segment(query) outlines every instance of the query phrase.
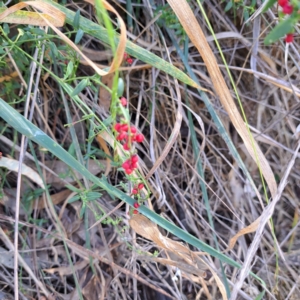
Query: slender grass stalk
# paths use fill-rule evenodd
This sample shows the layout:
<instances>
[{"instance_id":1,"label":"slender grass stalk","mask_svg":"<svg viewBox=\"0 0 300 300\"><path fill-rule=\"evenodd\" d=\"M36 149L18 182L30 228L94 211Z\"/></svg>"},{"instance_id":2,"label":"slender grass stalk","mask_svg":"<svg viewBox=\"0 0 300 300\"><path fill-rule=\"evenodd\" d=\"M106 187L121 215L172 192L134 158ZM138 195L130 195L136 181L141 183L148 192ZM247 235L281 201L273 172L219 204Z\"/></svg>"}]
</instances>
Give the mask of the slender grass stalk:
<instances>
[{"instance_id":1,"label":"slender grass stalk","mask_svg":"<svg viewBox=\"0 0 300 300\"><path fill-rule=\"evenodd\" d=\"M0 117L2 118L11 126L16 130L41 146L46 148L53 154L69 166L106 191L113 196L125 202L133 207L135 200L108 183L105 177L99 178L92 174L71 155L58 144L42 131L26 119L19 113L2 99L0 97ZM152 221L184 241L189 244L228 264L234 267L241 268L241 265L229 257L220 252L188 233L163 218L143 205L139 206L139 212L146 216ZM250 274L261 283L265 287L265 282L253 273Z\"/></svg>"}]
</instances>

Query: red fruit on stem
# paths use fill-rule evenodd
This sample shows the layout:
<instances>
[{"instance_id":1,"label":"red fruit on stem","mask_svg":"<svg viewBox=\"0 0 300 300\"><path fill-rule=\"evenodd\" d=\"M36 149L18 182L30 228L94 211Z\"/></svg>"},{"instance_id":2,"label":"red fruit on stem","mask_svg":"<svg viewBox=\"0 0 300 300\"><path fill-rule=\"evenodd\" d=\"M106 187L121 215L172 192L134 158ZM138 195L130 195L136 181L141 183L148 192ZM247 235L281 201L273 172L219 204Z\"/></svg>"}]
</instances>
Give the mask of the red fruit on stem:
<instances>
[{"instance_id":1,"label":"red fruit on stem","mask_svg":"<svg viewBox=\"0 0 300 300\"><path fill-rule=\"evenodd\" d=\"M130 149L129 145L127 143L123 145L123 149L127 151L131 150Z\"/></svg>"},{"instance_id":2,"label":"red fruit on stem","mask_svg":"<svg viewBox=\"0 0 300 300\"><path fill-rule=\"evenodd\" d=\"M131 158L131 163L133 164L138 162L138 156L137 155L133 155Z\"/></svg>"},{"instance_id":3,"label":"red fruit on stem","mask_svg":"<svg viewBox=\"0 0 300 300\"><path fill-rule=\"evenodd\" d=\"M126 169L130 169L130 165L131 165L129 161L125 161L122 165L122 166L126 171Z\"/></svg>"},{"instance_id":4,"label":"red fruit on stem","mask_svg":"<svg viewBox=\"0 0 300 300\"><path fill-rule=\"evenodd\" d=\"M125 61L128 57L128 55L125 51L124 53L124 56L123 57Z\"/></svg>"},{"instance_id":5,"label":"red fruit on stem","mask_svg":"<svg viewBox=\"0 0 300 300\"><path fill-rule=\"evenodd\" d=\"M289 3L285 4L282 8L282 10L284 14L288 14L288 15L292 14L294 7L290 4Z\"/></svg>"},{"instance_id":6,"label":"red fruit on stem","mask_svg":"<svg viewBox=\"0 0 300 300\"><path fill-rule=\"evenodd\" d=\"M133 214L138 214L138 211L137 210L133 210Z\"/></svg>"},{"instance_id":7,"label":"red fruit on stem","mask_svg":"<svg viewBox=\"0 0 300 300\"><path fill-rule=\"evenodd\" d=\"M136 169L137 167L137 163L132 163L131 167L133 168L131 169Z\"/></svg>"},{"instance_id":8,"label":"red fruit on stem","mask_svg":"<svg viewBox=\"0 0 300 300\"><path fill-rule=\"evenodd\" d=\"M133 208L139 208L140 206L136 201L133 206L135 207Z\"/></svg>"},{"instance_id":9,"label":"red fruit on stem","mask_svg":"<svg viewBox=\"0 0 300 300\"><path fill-rule=\"evenodd\" d=\"M121 127L121 131L126 131L127 133L129 126L128 128L128 124L122 124Z\"/></svg>"},{"instance_id":10,"label":"red fruit on stem","mask_svg":"<svg viewBox=\"0 0 300 300\"><path fill-rule=\"evenodd\" d=\"M125 169L125 173L128 175L129 175L134 171L130 168L126 168L128 169Z\"/></svg>"},{"instance_id":11,"label":"red fruit on stem","mask_svg":"<svg viewBox=\"0 0 300 300\"><path fill-rule=\"evenodd\" d=\"M127 99L125 97L121 97L120 100L121 105L125 107L126 107L127 103Z\"/></svg>"},{"instance_id":12,"label":"red fruit on stem","mask_svg":"<svg viewBox=\"0 0 300 300\"><path fill-rule=\"evenodd\" d=\"M134 195L138 194L138 190L137 189L133 189L132 192L133 196Z\"/></svg>"},{"instance_id":13,"label":"red fruit on stem","mask_svg":"<svg viewBox=\"0 0 300 300\"><path fill-rule=\"evenodd\" d=\"M144 135L143 134L139 134L136 136L136 140L138 143L142 143L144 140Z\"/></svg>"},{"instance_id":14,"label":"red fruit on stem","mask_svg":"<svg viewBox=\"0 0 300 300\"><path fill-rule=\"evenodd\" d=\"M140 190L144 188L144 184L143 183L139 183L138 186L138 190Z\"/></svg>"},{"instance_id":15,"label":"red fruit on stem","mask_svg":"<svg viewBox=\"0 0 300 300\"><path fill-rule=\"evenodd\" d=\"M292 43L294 40L294 36L291 32L290 34L287 34L285 38L285 42L288 43Z\"/></svg>"},{"instance_id":16,"label":"red fruit on stem","mask_svg":"<svg viewBox=\"0 0 300 300\"><path fill-rule=\"evenodd\" d=\"M131 126L130 129L131 133L134 134L138 131L137 130L134 126Z\"/></svg>"},{"instance_id":17,"label":"red fruit on stem","mask_svg":"<svg viewBox=\"0 0 300 300\"><path fill-rule=\"evenodd\" d=\"M129 57L126 59L127 63L131 65L133 63L133 59L130 57Z\"/></svg>"},{"instance_id":18,"label":"red fruit on stem","mask_svg":"<svg viewBox=\"0 0 300 300\"><path fill-rule=\"evenodd\" d=\"M278 0L278 5L281 7L286 6L284 5L288 4L289 0Z\"/></svg>"},{"instance_id":19,"label":"red fruit on stem","mask_svg":"<svg viewBox=\"0 0 300 300\"><path fill-rule=\"evenodd\" d=\"M118 132L120 132L121 128L121 124L120 123L116 123L114 127L114 129Z\"/></svg>"},{"instance_id":20,"label":"red fruit on stem","mask_svg":"<svg viewBox=\"0 0 300 300\"><path fill-rule=\"evenodd\" d=\"M127 137L127 133L123 132L119 134L116 139L119 141L120 141L126 138Z\"/></svg>"}]
</instances>

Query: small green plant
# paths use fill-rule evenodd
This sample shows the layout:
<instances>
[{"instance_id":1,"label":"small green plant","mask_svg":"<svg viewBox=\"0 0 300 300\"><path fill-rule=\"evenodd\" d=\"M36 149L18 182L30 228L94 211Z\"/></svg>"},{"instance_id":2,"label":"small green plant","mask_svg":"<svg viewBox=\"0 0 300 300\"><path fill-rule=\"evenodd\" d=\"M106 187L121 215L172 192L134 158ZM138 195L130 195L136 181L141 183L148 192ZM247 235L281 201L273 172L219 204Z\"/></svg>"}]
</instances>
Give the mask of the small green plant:
<instances>
[{"instance_id":1,"label":"small green plant","mask_svg":"<svg viewBox=\"0 0 300 300\"><path fill-rule=\"evenodd\" d=\"M243 12L243 17L245 22L248 20L251 15L255 12L256 0L251 0L251 2L248 6L245 2L246 1L237 1L231 0L227 1L223 0L222 3L226 3L224 10L226 12L233 10L234 16L236 19L236 15L238 10L242 10Z\"/></svg>"},{"instance_id":2,"label":"small green plant","mask_svg":"<svg viewBox=\"0 0 300 300\"><path fill-rule=\"evenodd\" d=\"M158 18L157 22L159 26L164 27L166 27L174 30L175 35L180 38L180 41L183 41L186 35L185 31L180 22L178 22L178 19L169 4L165 4L167 5L159 5L154 11L154 16Z\"/></svg>"},{"instance_id":3,"label":"small green plant","mask_svg":"<svg viewBox=\"0 0 300 300\"><path fill-rule=\"evenodd\" d=\"M144 201L141 192L144 188L144 183L140 182L136 177L131 175L137 168L139 159L134 148L134 143L142 143L144 140L144 136L142 133L138 133L138 131L136 127L130 125L128 118L129 114L128 107L128 102L125 97L121 97L118 102L116 107L117 115L120 119L120 122L115 123L114 127L113 127L117 141L121 143L126 154L128 154L127 159L122 163L122 167L128 179L133 185L131 192L131 197L136 197L138 201L134 203L134 208L131 212L134 214L138 214L138 209L143 202Z\"/></svg>"},{"instance_id":4,"label":"small green plant","mask_svg":"<svg viewBox=\"0 0 300 300\"><path fill-rule=\"evenodd\" d=\"M285 43L292 43L294 40L294 35L295 27L300 19L300 15L299 11L300 7L300 1L296 0L269 0L265 7L263 12L267 11L270 8L277 2L278 6L278 10L279 22L273 29L266 37L264 41L265 45L269 45L275 42L281 38L285 36Z\"/></svg>"}]
</instances>

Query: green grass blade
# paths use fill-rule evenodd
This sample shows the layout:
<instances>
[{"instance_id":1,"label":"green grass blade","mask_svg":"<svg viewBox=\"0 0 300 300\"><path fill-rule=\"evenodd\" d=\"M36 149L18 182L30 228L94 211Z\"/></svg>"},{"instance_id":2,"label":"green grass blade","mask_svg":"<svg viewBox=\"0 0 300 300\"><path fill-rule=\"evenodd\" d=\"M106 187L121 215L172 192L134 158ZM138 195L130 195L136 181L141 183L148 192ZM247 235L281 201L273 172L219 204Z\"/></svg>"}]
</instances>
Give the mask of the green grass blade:
<instances>
[{"instance_id":1,"label":"green grass blade","mask_svg":"<svg viewBox=\"0 0 300 300\"><path fill-rule=\"evenodd\" d=\"M57 143L42 131L26 119L19 113L3 100L0 97L0 117L3 119L16 130L41 146L44 147L57 157L63 161L70 167L79 172L89 180L121 200L132 206L136 201L108 183L104 178L99 178L93 175L81 164ZM191 245L228 264L234 267L241 268L241 265L232 259L191 235L163 218L143 205L139 207L139 212L146 216L152 221L174 235ZM265 288L265 284L258 276L251 272L250 274L260 282Z\"/></svg>"},{"instance_id":2,"label":"green grass blade","mask_svg":"<svg viewBox=\"0 0 300 300\"><path fill-rule=\"evenodd\" d=\"M144 62L148 63L157 68L169 74L188 85L196 87L197 85L192 79L183 72L169 63L159 57L129 41L127 41L126 46L126 52L130 55L139 59ZM80 22L79 26L81 30L90 35L98 39L107 45L110 45L110 41L109 36L107 30L103 27L81 16L80 17ZM48 0L43 0L57 8L61 11L66 14L66 23L73 26L73 21L76 13L52 1ZM119 42L118 34L116 33L115 41L117 45Z\"/></svg>"},{"instance_id":3,"label":"green grass blade","mask_svg":"<svg viewBox=\"0 0 300 300\"><path fill-rule=\"evenodd\" d=\"M41 146L46 148L57 157L63 161L72 168L80 173L88 179L121 200L132 206L134 205L135 200L125 194L110 184L103 178L100 179L92 174L72 156L57 143L42 131L30 122L0 98L0 116L15 129ZM144 206L141 206L138 211L160 226L196 248L198 248L219 259L223 262L235 267L240 267L240 264L206 244L196 238L158 215Z\"/></svg>"}]
</instances>

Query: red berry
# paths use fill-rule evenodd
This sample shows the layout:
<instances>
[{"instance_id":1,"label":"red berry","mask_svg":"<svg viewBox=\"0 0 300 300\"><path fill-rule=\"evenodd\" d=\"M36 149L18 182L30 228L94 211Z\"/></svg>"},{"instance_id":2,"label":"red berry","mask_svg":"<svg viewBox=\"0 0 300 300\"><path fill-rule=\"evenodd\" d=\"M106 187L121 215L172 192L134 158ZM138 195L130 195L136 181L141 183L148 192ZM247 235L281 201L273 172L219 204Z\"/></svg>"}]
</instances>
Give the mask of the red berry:
<instances>
[{"instance_id":1,"label":"red berry","mask_svg":"<svg viewBox=\"0 0 300 300\"><path fill-rule=\"evenodd\" d=\"M121 124L120 123L116 123L114 127L114 129L118 132L120 132L121 128Z\"/></svg>"},{"instance_id":2,"label":"red berry","mask_svg":"<svg viewBox=\"0 0 300 300\"><path fill-rule=\"evenodd\" d=\"M124 56L123 57L125 61L128 57L128 55L125 51L124 53Z\"/></svg>"},{"instance_id":3,"label":"red berry","mask_svg":"<svg viewBox=\"0 0 300 300\"><path fill-rule=\"evenodd\" d=\"M286 4L282 7L283 11L284 14L288 14L288 15L292 14L294 7L290 4L288 3Z\"/></svg>"},{"instance_id":4,"label":"red berry","mask_svg":"<svg viewBox=\"0 0 300 300\"><path fill-rule=\"evenodd\" d=\"M286 6L284 5L288 4L289 0L278 0L278 5L281 7Z\"/></svg>"},{"instance_id":5,"label":"red berry","mask_svg":"<svg viewBox=\"0 0 300 300\"><path fill-rule=\"evenodd\" d=\"M142 143L144 140L144 135L142 134L138 134L135 139L138 143Z\"/></svg>"},{"instance_id":6,"label":"red berry","mask_svg":"<svg viewBox=\"0 0 300 300\"><path fill-rule=\"evenodd\" d=\"M125 169L130 169L130 165L131 165L129 161L128 160L126 161L122 164L122 167Z\"/></svg>"},{"instance_id":7,"label":"red berry","mask_svg":"<svg viewBox=\"0 0 300 300\"><path fill-rule=\"evenodd\" d=\"M122 132L115 138L119 141L120 141L126 138L127 137L127 133L123 132Z\"/></svg>"},{"instance_id":8,"label":"red berry","mask_svg":"<svg viewBox=\"0 0 300 300\"><path fill-rule=\"evenodd\" d=\"M133 196L134 195L138 194L138 190L137 189L133 189L132 192Z\"/></svg>"},{"instance_id":9,"label":"red berry","mask_svg":"<svg viewBox=\"0 0 300 300\"><path fill-rule=\"evenodd\" d=\"M285 42L288 43L292 43L294 40L294 36L291 32L290 34L287 34L285 38Z\"/></svg>"},{"instance_id":10,"label":"red berry","mask_svg":"<svg viewBox=\"0 0 300 300\"><path fill-rule=\"evenodd\" d=\"M132 163L131 167L133 168L131 169L136 169L137 167L137 163Z\"/></svg>"},{"instance_id":11,"label":"red berry","mask_svg":"<svg viewBox=\"0 0 300 300\"><path fill-rule=\"evenodd\" d=\"M138 214L138 211L137 210L133 210L133 214Z\"/></svg>"},{"instance_id":12,"label":"red berry","mask_svg":"<svg viewBox=\"0 0 300 300\"><path fill-rule=\"evenodd\" d=\"M125 173L128 175L129 175L134 171L130 168L126 168L128 169L125 169Z\"/></svg>"},{"instance_id":13,"label":"red berry","mask_svg":"<svg viewBox=\"0 0 300 300\"><path fill-rule=\"evenodd\" d=\"M127 151L131 150L130 149L129 145L127 143L123 145L123 149Z\"/></svg>"},{"instance_id":14,"label":"red berry","mask_svg":"<svg viewBox=\"0 0 300 300\"><path fill-rule=\"evenodd\" d=\"M127 63L131 65L133 63L133 59L130 57L129 57L126 59Z\"/></svg>"},{"instance_id":15,"label":"red berry","mask_svg":"<svg viewBox=\"0 0 300 300\"><path fill-rule=\"evenodd\" d=\"M127 133L129 126L128 128L128 124L122 124L121 127L121 131L126 131Z\"/></svg>"},{"instance_id":16,"label":"red berry","mask_svg":"<svg viewBox=\"0 0 300 300\"><path fill-rule=\"evenodd\" d=\"M120 100L121 105L125 107L127 104L127 99L125 97L121 97Z\"/></svg>"},{"instance_id":17,"label":"red berry","mask_svg":"<svg viewBox=\"0 0 300 300\"><path fill-rule=\"evenodd\" d=\"M131 126L130 129L131 133L134 134L138 131L137 130L134 126Z\"/></svg>"},{"instance_id":18,"label":"red berry","mask_svg":"<svg viewBox=\"0 0 300 300\"><path fill-rule=\"evenodd\" d=\"M139 208L140 206L136 201L133 206L135 207L133 208Z\"/></svg>"},{"instance_id":19,"label":"red berry","mask_svg":"<svg viewBox=\"0 0 300 300\"><path fill-rule=\"evenodd\" d=\"M131 158L131 163L133 164L138 162L138 156L137 155L133 155Z\"/></svg>"},{"instance_id":20,"label":"red berry","mask_svg":"<svg viewBox=\"0 0 300 300\"><path fill-rule=\"evenodd\" d=\"M138 190L142 190L144 188L144 184L143 183L139 183L138 186Z\"/></svg>"}]
</instances>

